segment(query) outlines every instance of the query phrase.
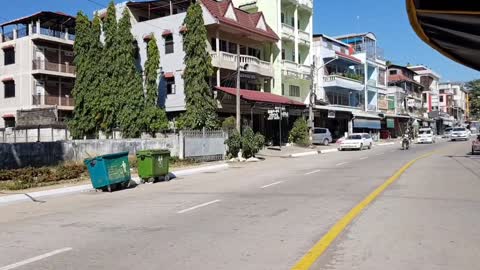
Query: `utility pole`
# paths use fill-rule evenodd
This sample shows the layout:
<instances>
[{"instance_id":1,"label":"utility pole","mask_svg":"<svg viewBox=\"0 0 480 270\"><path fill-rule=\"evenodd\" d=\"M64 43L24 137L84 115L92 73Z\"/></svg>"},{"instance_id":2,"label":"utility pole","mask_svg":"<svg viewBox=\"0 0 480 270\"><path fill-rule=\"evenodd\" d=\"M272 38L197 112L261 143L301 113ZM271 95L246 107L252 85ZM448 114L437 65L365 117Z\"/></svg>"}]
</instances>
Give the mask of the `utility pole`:
<instances>
[{"instance_id":1,"label":"utility pole","mask_svg":"<svg viewBox=\"0 0 480 270\"><path fill-rule=\"evenodd\" d=\"M316 67L315 69L315 65L316 61L314 56L314 60L311 66L310 76L311 82L310 88L309 105L309 117L308 121L309 127L309 138L311 142L313 137L314 119L314 115L313 108L315 104L315 99L314 78Z\"/></svg>"},{"instance_id":2,"label":"utility pole","mask_svg":"<svg viewBox=\"0 0 480 270\"><path fill-rule=\"evenodd\" d=\"M241 45L237 44L237 69L236 88L236 128L239 133L241 133L241 123L240 98L240 46Z\"/></svg>"}]
</instances>

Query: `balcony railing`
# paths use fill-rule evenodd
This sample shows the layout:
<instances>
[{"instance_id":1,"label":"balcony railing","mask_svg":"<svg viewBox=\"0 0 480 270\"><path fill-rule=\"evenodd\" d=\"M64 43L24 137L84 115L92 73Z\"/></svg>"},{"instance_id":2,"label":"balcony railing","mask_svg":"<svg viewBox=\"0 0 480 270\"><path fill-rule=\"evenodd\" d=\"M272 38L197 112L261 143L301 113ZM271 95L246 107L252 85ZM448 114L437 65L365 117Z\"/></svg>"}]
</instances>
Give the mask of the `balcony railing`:
<instances>
[{"instance_id":1,"label":"balcony railing","mask_svg":"<svg viewBox=\"0 0 480 270\"><path fill-rule=\"evenodd\" d=\"M288 38L289 39L293 39L295 36L295 31L293 26L283 23L282 24L282 37Z\"/></svg>"},{"instance_id":2,"label":"balcony railing","mask_svg":"<svg viewBox=\"0 0 480 270\"><path fill-rule=\"evenodd\" d=\"M13 40L16 38L20 38L32 35L33 34L38 34L38 35L54 37L61 39L67 40L74 41L75 37L75 35L64 31L54 30L41 27L38 31L36 24L32 28L32 33L29 32L29 28L27 27L20 28L3 34L1 36L1 41L4 42L8 41Z\"/></svg>"},{"instance_id":3,"label":"balcony railing","mask_svg":"<svg viewBox=\"0 0 480 270\"><path fill-rule=\"evenodd\" d=\"M271 63L266 61L261 60L256 57L248 55L240 55L239 61L242 66L248 63L248 71L251 72L261 74L261 75L273 77L273 67ZM218 67L232 70L236 70L237 60L237 56L238 55L226 52L221 52L217 56L217 52L211 52L212 62L214 66Z\"/></svg>"},{"instance_id":4,"label":"balcony railing","mask_svg":"<svg viewBox=\"0 0 480 270\"><path fill-rule=\"evenodd\" d=\"M33 105L38 106L44 105L53 106L65 106L69 107L74 106L74 99L68 96L64 96L44 95L33 95L32 97Z\"/></svg>"},{"instance_id":5,"label":"balcony railing","mask_svg":"<svg viewBox=\"0 0 480 270\"><path fill-rule=\"evenodd\" d=\"M312 9L313 7L313 0L298 0L298 4L301 6L308 7L306 8Z\"/></svg>"},{"instance_id":6,"label":"balcony railing","mask_svg":"<svg viewBox=\"0 0 480 270\"><path fill-rule=\"evenodd\" d=\"M62 64L48 61L44 60L33 60L32 65L33 70L42 70L58 72L64 73L75 74L76 70L74 65L70 65L69 63Z\"/></svg>"},{"instance_id":7,"label":"balcony railing","mask_svg":"<svg viewBox=\"0 0 480 270\"><path fill-rule=\"evenodd\" d=\"M14 34L12 30L11 32L9 32L2 34L2 41L4 42L9 41L14 39Z\"/></svg>"},{"instance_id":8,"label":"balcony railing","mask_svg":"<svg viewBox=\"0 0 480 270\"><path fill-rule=\"evenodd\" d=\"M305 44L310 44L310 34L308 32L301 30L299 30L299 39Z\"/></svg>"},{"instance_id":9,"label":"balcony railing","mask_svg":"<svg viewBox=\"0 0 480 270\"><path fill-rule=\"evenodd\" d=\"M291 61L285 60L282 61L283 67L283 71L284 75L295 77L307 80L311 79L311 67L307 65L299 64L296 63Z\"/></svg>"}]
</instances>

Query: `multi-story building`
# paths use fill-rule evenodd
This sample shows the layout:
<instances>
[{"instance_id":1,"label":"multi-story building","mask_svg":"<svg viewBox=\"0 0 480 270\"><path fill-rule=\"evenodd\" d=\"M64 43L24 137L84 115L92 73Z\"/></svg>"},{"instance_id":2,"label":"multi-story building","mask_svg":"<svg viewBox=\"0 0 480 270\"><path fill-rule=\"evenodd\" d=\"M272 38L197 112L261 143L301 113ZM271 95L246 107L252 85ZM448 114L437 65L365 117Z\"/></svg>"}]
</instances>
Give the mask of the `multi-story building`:
<instances>
[{"instance_id":1,"label":"multi-story building","mask_svg":"<svg viewBox=\"0 0 480 270\"><path fill-rule=\"evenodd\" d=\"M280 38L273 47L274 80L272 86L272 93L287 96L291 98L308 104L311 84L312 45L313 21L313 0L233 0L236 6L251 13L259 11L263 13L266 22Z\"/></svg>"},{"instance_id":2,"label":"multi-story building","mask_svg":"<svg viewBox=\"0 0 480 270\"><path fill-rule=\"evenodd\" d=\"M424 105L428 113L438 111L439 101L439 95L438 97L439 91L439 80L441 79L440 75L431 69L425 66L421 65L415 66L409 66L408 68L415 72L416 74L414 78L419 83L424 86L424 91L423 95Z\"/></svg>"},{"instance_id":3,"label":"multi-story building","mask_svg":"<svg viewBox=\"0 0 480 270\"><path fill-rule=\"evenodd\" d=\"M2 32L0 42L0 127L14 127L16 123L17 111L38 108L54 108L56 113L57 121L67 117L72 113L74 102L71 94L75 78L75 67L73 63L73 44L75 36L75 17L56 12L40 12L33 15L6 22L0 25Z\"/></svg>"},{"instance_id":4,"label":"multi-story building","mask_svg":"<svg viewBox=\"0 0 480 270\"><path fill-rule=\"evenodd\" d=\"M335 38L349 45L352 56L353 56L361 60L364 65L364 75L365 92L364 99L365 110L371 112L386 112L388 109L388 105L385 101L387 98L387 87L386 62L383 54L383 50L377 46L377 37L372 33L363 33L359 34L349 34L336 37Z\"/></svg>"},{"instance_id":5,"label":"multi-story building","mask_svg":"<svg viewBox=\"0 0 480 270\"><path fill-rule=\"evenodd\" d=\"M439 111L443 112L451 116L453 116L457 124L464 124L466 120L467 95L463 87L463 83L455 82L445 82L439 84Z\"/></svg>"}]
</instances>

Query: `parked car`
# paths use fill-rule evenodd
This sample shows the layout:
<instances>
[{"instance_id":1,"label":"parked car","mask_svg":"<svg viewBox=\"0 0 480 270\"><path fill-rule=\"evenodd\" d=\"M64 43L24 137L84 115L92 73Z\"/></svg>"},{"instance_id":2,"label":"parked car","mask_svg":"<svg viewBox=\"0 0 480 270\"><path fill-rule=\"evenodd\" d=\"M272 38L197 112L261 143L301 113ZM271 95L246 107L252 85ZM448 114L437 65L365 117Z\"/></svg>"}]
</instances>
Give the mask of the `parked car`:
<instances>
[{"instance_id":1,"label":"parked car","mask_svg":"<svg viewBox=\"0 0 480 270\"><path fill-rule=\"evenodd\" d=\"M453 128L450 138L452 141L461 140L465 140L465 141L469 140L470 134L469 136L469 132L466 128L462 127L456 127L458 128Z\"/></svg>"},{"instance_id":2,"label":"parked car","mask_svg":"<svg viewBox=\"0 0 480 270\"><path fill-rule=\"evenodd\" d=\"M470 130L472 135L476 135L474 136L478 135L478 131L476 127L471 127Z\"/></svg>"},{"instance_id":3,"label":"parked car","mask_svg":"<svg viewBox=\"0 0 480 270\"><path fill-rule=\"evenodd\" d=\"M333 141L332 136L328 128L314 128L313 132L312 141L313 144L319 144L328 145Z\"/></svg>"},{"instance_id":4,"label":"parked car","mask_svg":"<svg viewBox=\"0 0 480 270\"><path fill-rule=\"evenodd\" d=\"M351 149L362 150L366 148L371 149L373 145L373 141L370 135L365 133L356 133L349 135L346 139L341 142L339 147L338 150L341 151L348 149Z\"/></svg>"},{"instance_id":5,"label":"parked car","mask_svg":"<svg viewBox=\"0 0 480 270\"><path fill-rule=\"evenodd\" d=\"M472 149L471 154L474 155L478 153L480 153L480 135L478 135L476 139L472 141Z\"/></svg>"},{"instance_id":6,"label":"parked car","mask_svg":"<svg viewBox=\"0 0 480 270\"><path fill-rule=\"evenodd\" d=\"M431 143L429 144L435 143L435 137L431 128L420 128L418 134L417 143Z\"/></svg>"},{"instance_id":7,"label":"parked car","mask_svg":"<svg viewBox=\"0 0 480 270\"><path fill-rule=\"evenodd\" d=\"M445 128L443 136L443 138L450 138L451 134L453 129L449 127L447 128Z\"/></svg>"}]
</instances>

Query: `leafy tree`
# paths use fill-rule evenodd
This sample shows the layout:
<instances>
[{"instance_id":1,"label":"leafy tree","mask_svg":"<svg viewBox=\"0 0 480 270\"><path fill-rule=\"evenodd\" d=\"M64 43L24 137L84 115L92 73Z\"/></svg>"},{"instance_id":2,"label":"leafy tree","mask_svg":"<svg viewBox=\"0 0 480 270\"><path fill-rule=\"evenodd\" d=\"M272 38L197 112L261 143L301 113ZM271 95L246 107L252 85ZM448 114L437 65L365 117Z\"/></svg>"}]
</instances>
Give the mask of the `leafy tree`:
<instances>
[{"instance_id":1,"label":"leafy tree","mask_svg":"<svg viewBox=\"0 0 480 270\"><path fill-rule=\"evenodd\" d=\"M134 45L134 38L131 32L130 12L125 8L122 16L118 23L117 36L116 40L117 44L116 51L117 58L115 60L115 72L113 77L114 89L118 89L117 100L121 102L117 105L118 113L118 118L117 122L121 129L123 137L140 137L143 127L142 114L144 106L144 95L141 74L136 70L135 61L135 53L136 49Z\"/></svg>"},{"instance_id":2,"label":"leafy tree","mask_svg":"<svg viewBox=\"0 0 480 270\"><path fill-rule=\"evenodd\" d=\"M145 78L146 94L144 116L143 118L145 131L153 135L157 132L164 130L168 128L168 120L165 111L161 108L158 107L158 71L160 64L160 55L155 37L154 37L148 42L147 51L147 59L145 65Z\"/></svg>"},{"instance_id":3,"label":"leafy tree","mask_svg":"<svg viewBox=\"0 0 480 270\"><path fill-rule=\"evenodd\" d=\"M89 111L88 94L89 74L89 64L90 36L91 23L86 15L82 12L78 12L77 16L76 31L76 41L74 45L74 52L75 56L74 63L76 67L76 80L72 94L76 104L73 114L73 119L69 122L69 126L72 136L75 138L81 138L92 130L91 122Z\"/></svg>"},{"instance_id":4,"label":"leafy tree","mask_svg":"<svg viewBox=\"0 0 480 270\"><path fill-rule=\"evenodd\" d=\"M228 154L231 158L235 158L239 155L238 154L242 147L242 137L240 133L236 130L233 131L233 132L228 138L225 142L228 148Z\"/></svg>"},{"instance_id":5,"label":"leafy tree","mask_svg":"<svg viewBox=\"0 0 480 270\"><path fill-rule=\"evenodd\" d=\"M91 122L94 126L94 134L98 135L99 128L101 124L101 113L100 109L102 105L103 96L100 90L105 78L104 73L104 67L101 61L98 61L98 57L103 55L103 45L101 41L102 29L102 22L98 14L95 14L92 24L91 39L90 43L89 58L89 67L90 71L89 86L89 91L88 101L91 105L90 113L94 118Z\"/></svg>"},{"instance_id":6,"label":"leafy tree","mask_svg":"<svg viewBox=\"0 0 480 270\"><path fill-rule=\"evenodd\" d=\"M227 118L222 122L222 129L229 132L235 129L236 125L236 118L232 116Z\"/></svg>"},{"instance_id":7,"label":"leafy tree","mask_svg":"<svg viewBox=\"0 0 480 270\"><path fill-rule=\"evenodd\" d=\"M98 112L98 116L100 124L100 130L108 134L112 132L113 128L117 126L117 109L119 109L118 97L120 96L118 92L119 88L118 78L122 76L119 69L119 65L118 56L119 58L118 42L119 38L117 36L118 29L115 4L112 0L107 9L107 14L103 23L104 45L102 56L100 59L101 65L104 67L103 72L103 81L100 88L100 92L102 96L101 105Z\"/></svg>"},{"instance_id":8,"label":"leafy tree","mask_svg":"<svg viewBox=\"0 0 480 270\"><path fill-rule=\"evenodd\" d=\"M465 88L469 90L468 94L469 96L470 118L473 119L478 119L480 116L480 79L479 79L468 82L465 86Z\"/></svg>"},{"instance_id":9,"label":"leafy tree","mask_svg":"<svg viewBox=\"0 0 480 270\"><path fill-rule=\"evenodd\" d=\"M244 131L242 138L242 146L243 154L244 158L248 158L253 157L263 148L265 141L264 136L258 133L254 134L253 130L249 127L247 127Z\"/></svg>"},{"instance_id":10,"label":"leafy tree","mask_svg":"<svg viewBox=\"0 0 480 270\"><path fill-rule=\"evenodd\" d=\"M207 32L204 23L202 9L198 1L189 7L184 22L184 24L188 30L184 35L183 47L185 55L184 61L186 66L184 73L185 96L186 104L186 112L180 121L184 127L194 129L200 129L204 128L211 129L218 127L218 121L216 111L217 107L211 90L208 81L213 72L213 68L211 62L211 58L206 48Z\"/></svg>"},{"instance_id":11,"label":"leafy tree","mask_svg":"<svg viewBox=\"0 0 480 270\"><path fill-rule=\"evenodd\" d=\"M298 118L294 123L293 127L290 132L289 137L289 142L297 144L303 146L307 146L310 144L309 137L309 131L307 121L303 118Z\"/></svg>"}]
</instances>

